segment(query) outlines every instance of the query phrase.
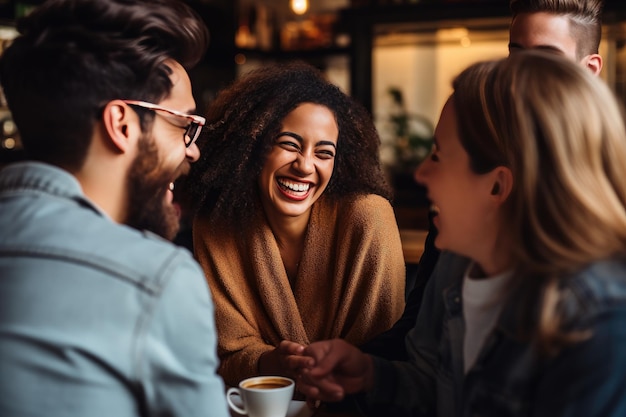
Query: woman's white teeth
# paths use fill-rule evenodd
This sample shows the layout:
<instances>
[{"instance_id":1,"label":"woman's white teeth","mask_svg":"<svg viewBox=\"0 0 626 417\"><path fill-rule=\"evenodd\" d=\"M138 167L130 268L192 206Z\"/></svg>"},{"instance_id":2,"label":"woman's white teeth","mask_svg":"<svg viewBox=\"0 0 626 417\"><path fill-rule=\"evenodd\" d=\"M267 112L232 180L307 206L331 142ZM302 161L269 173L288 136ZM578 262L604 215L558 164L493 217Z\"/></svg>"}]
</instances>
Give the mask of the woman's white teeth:
<instances>
[{"instance_id":1,"label":"woman's white teeth","mask_svg":"<svg viewBox=\"0 0 626 417\"><path fill-rule=\"evenodd\" d=\"M277 181L280 185L293 191L300 192L304 192L309 190L310 186L310 184L306 183L307 184L301 183L296 183L282 179Z\"/></svg>"},{"instance_id":2,"label":"woman's white teeth","mask_svg":"<svg viewBox=\"0 0 626 417\"><path fill-rule=\"evenodd\" d=\"M170 191L174 191L174 184L172 181L169 185L169 189Z\"/></svg>"}]
</instances>

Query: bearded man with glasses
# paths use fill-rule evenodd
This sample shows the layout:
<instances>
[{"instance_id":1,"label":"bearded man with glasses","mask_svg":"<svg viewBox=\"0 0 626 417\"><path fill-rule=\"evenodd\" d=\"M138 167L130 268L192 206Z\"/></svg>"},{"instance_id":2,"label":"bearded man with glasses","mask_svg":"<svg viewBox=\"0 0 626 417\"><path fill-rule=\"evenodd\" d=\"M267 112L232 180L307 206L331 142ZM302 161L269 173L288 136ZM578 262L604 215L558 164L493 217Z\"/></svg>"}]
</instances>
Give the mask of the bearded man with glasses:
<instances>
[{"instance_id":1,"label":"bearded man with glasses","mask_svg":"<svg viewBox=\"0 0 626 417\"><path fill-rule=\"evenodd\" d=\"M173 195L175 181L186 174L200 155L196 142L206 120L193 114L195 105L187 70L201 60L208 43L208 31L197 14L180 0L48 0L17 24L20 34L0 57L0 81L29 159L8 166L0 172L0 394L0 416L9 417L42 415L51 416L228 416L222 379L215 373L218 365L212 299L201 269L188 251L169 242L179 229L179 213Z\"/></svg>"}]
</instances>

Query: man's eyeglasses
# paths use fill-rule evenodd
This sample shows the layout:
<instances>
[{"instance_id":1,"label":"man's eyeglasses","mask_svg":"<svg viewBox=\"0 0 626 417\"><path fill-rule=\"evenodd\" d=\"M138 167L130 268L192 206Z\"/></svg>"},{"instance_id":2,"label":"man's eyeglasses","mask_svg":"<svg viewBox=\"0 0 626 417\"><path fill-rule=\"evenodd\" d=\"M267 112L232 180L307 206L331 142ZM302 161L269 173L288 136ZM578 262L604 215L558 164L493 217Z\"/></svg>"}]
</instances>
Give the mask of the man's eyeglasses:
<instances>
[{"instance_id":1,"label":"man's eyeglasses","mask_svg":"<svg viewBox=\"0 0 626 417\"><path fill-rule=\"evenodd\" d=\"M165 108L152 103L135 100L121 100L130 105L138 106L144 108L154 111L158 114L165 118L166 121L185 130L183 139L186 147L190 147L198 138L202 129L206 122L206 119L202 116L186 114L178 111ZM171 116L187 119L190 123L186 126L181 126L169 120ZM163 112L166 114L161 114L157 112Z\"/></svg>"}]
</instances>

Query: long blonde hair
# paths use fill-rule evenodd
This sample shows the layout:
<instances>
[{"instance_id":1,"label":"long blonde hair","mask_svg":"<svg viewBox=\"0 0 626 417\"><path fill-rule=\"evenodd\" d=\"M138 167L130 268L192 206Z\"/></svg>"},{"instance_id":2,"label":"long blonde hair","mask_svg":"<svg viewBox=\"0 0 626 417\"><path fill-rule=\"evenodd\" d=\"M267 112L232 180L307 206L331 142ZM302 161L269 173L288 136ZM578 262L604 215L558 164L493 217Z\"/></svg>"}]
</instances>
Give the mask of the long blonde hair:
<instances>
[{"instance_id":1,"label":"long blonde hair","mask_svg":"<svg viewBox=\"0 0 626 417\"><path fill-rule=\"evenodd\" d=\"M620 105L605 83L580 66L562 57L538 51L525 51L503 60L475 64L460 74L453 84L460 139L470 158L472 169L478 173L488 172L497 166L508 166L513 173L514 185L503 212L513 245L513 255L520 280L519 285L526 297L524 305L529 306L540 300L538 308L529 308L521 316L527 330L536 335L538 343L548 350L576 339L576 335L563 333L559 313L560 285L568 275L596 261L622 255L626 247L626 130Z\"/></svg>"}]
</instances>

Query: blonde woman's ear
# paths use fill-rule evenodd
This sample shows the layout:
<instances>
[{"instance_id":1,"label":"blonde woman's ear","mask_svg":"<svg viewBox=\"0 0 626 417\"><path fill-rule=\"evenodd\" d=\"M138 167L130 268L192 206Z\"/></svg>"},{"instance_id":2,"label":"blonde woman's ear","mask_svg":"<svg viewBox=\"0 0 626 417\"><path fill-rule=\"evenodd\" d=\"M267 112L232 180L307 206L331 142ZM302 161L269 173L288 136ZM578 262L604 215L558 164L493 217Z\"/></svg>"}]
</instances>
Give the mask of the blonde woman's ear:
<instances>
[{"instance_id":1,"label":"blonde woman's ear","mask_svg":"<svg viewBox=\"0 0 626 417\"><path fill-rule=\"evenodd\" d=\"M491 191L491 195L499 201L500 203L505 201L511 193L513 186L513 175L511 170L508 167L500 166L494 169L494 175L495 173L494 183Z\"/></svg>"}]
</instances>

